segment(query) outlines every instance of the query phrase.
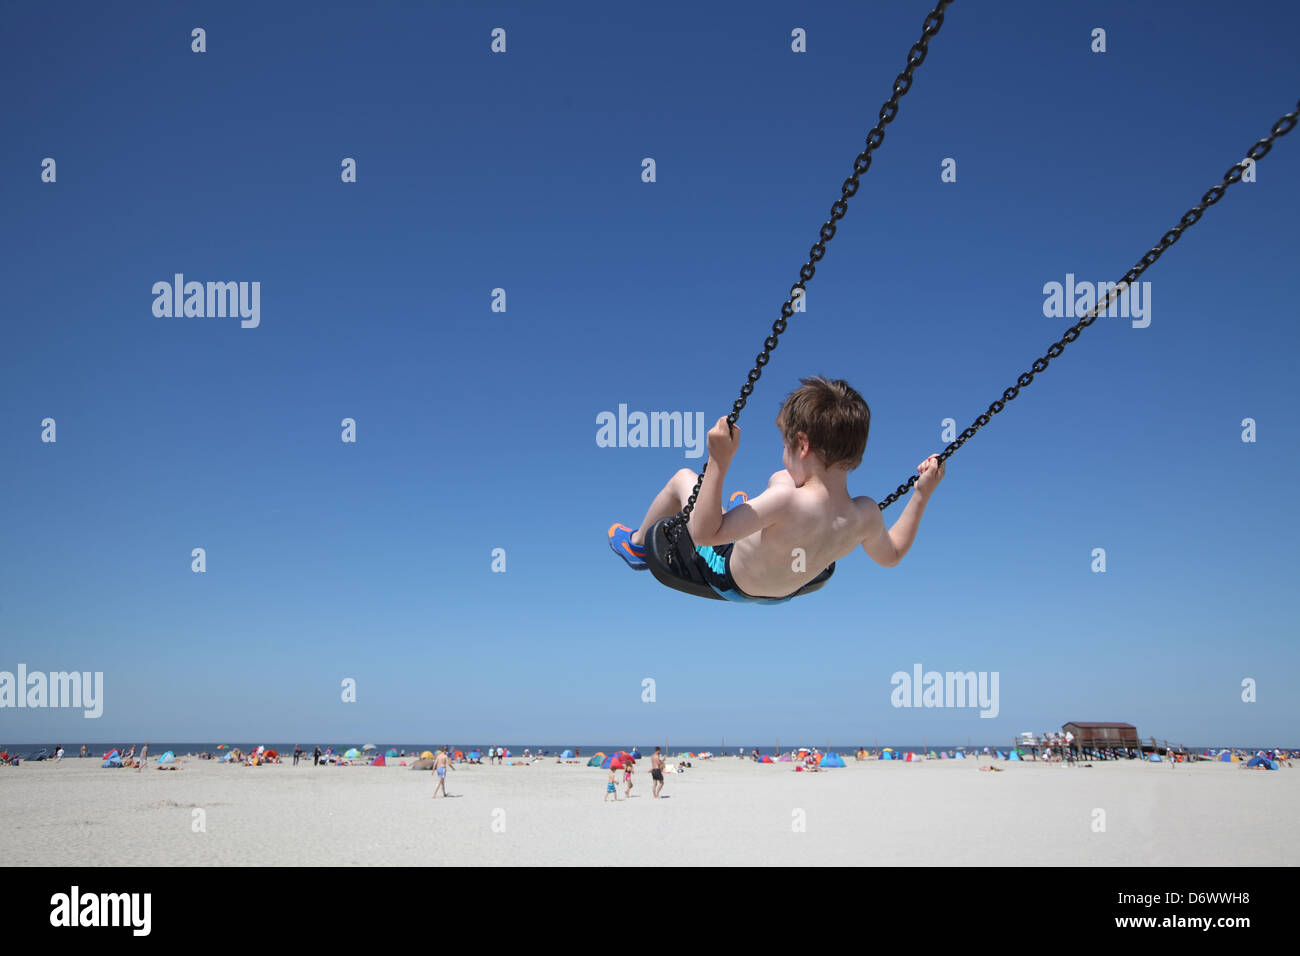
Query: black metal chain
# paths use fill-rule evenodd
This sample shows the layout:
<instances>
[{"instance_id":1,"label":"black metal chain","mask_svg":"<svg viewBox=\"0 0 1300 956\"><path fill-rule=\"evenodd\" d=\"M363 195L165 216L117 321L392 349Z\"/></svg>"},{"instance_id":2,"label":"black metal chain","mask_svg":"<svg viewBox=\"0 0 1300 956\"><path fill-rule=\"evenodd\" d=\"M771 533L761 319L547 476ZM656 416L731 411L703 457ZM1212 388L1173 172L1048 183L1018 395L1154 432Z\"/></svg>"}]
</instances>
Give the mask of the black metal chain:
<instances>
[{"instance_id":1,"label":"black metal chain","mask_svg":"<svg viewBox=\"0 0 1300 956\"><path fill-rule=\"evenodd\" d=\"M1031 371L1021 374L1015 384L1004 391L1001 399L994 401L985 412L938 456L941 465L1019 394L1020 390L1031 384L1036 374L1043 372L1051 360L1060 356L1068 344L1074 342L1083 330L1094 323L1099 314L1107 310L1117 296L1130 286L1174 244L1188 228L1198 221L1206 209L1219 201L1230 186L1240 181L1249 164L1246 159L1229 168L1222 181L1206 192L1199 203L1184 214L1178 224L1168 231L1110 291L1104 300L1091 309L1039 358L1032 363ZM1271 150L1274 140L1295 128L1300 111L1300 101L1295 110L1286 114L1273 125L1269 136L1255 143L1247 153L1247 159L1258 162ZM913 487L919 476L914 474L878 505L882 511Z\"/></svg>"},{"instance_id":2,"label":"black metal chain","mask_svg":"<svg viewBox=\"0 0 1300 956\"><path fill-rule=\"evenodd\" d=\"M848 200L858 192L860 176L871 167L872 153L884 140L886 126L896 119L900 99L910 90L914 70L926 60L930 40L937 34L944 21L944 11L954 0L939 0L935 8L925 18L921 38L910 48L905 69L895 78L891 95L879 110L879 122L869 132L864 150L855 157L852 175L841 185L842 196L833 203L829 219L820 228L819 239L811 248L808 261L800 268L800 280L792 286L790 298L781 306L781 316L773 323L772 334L765 339L763 350L757 357L727 419L729 428L736 422L762 372L794 312L794 301L806 291L806 284L815 276L816 264L825 256L826 245L837 233L836 223L847 214ZM675 544L695 505L707 468L706 460L684 509L670 521L666 529L669 540Z\"/></svg>"}]
</instances>

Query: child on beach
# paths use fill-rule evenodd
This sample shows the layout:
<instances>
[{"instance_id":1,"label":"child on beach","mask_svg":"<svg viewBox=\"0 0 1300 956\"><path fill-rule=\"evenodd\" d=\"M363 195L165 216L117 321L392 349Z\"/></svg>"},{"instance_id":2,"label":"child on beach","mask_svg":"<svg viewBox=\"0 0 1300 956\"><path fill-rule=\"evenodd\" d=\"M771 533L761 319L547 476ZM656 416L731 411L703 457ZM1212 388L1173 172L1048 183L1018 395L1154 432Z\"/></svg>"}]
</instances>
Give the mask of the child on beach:
<instances>
[{"instance_id":1,"label":"child on beach","mask_svg":"<svg viewBox=\"0 0 1300 956\"><path fill-rule=\"evenodd\" d=\"M634 764L631 760L624 763L624 782L626 786L625 798L630 799L631 790L633 786L633 774Z\"/></svg>"},{"instance_id":2,"label":"child on beach","mask_svg":"<svg viewBox=\"0 0 1300 956\"><path fill-rule=\"evenodd\" d=\"M616 780L616 771L611 767L608 777L605 797L603 802L607 802L612 794L614 802L618 802Z\"/></svg>"},{"instance_id":3,"label":"child on beach","mask_svg":"<svg viewBox=\"0 0 1300 956\"><path fill-rule=\"evenodd\" d=\"M707 436L709 457L704 480L686 529L701 574L719 595L732 600L786 600L832 563L861 547L872 560L885 567L895 567L911 548L929 499L946 472L935 454L916 467L919 476L908 504L891 529L886 527L876 502L868 497L849 497L846 486L848 473L861 463L868 437L871 411L861 395L845 382L818 377L801 379L801 386L787 397L775 421L784 439L783 470L773 473L764 492L723 512L722 497L726 474L738 447L739 427L732 435L725 418L720 419ZM684 468L676 473L653 501L638 529L615 523L608 531L609 545L632 569L645 570L645 536L655 522L682 511L697 481L696 473Z\"/></svg>"}]
</instances>

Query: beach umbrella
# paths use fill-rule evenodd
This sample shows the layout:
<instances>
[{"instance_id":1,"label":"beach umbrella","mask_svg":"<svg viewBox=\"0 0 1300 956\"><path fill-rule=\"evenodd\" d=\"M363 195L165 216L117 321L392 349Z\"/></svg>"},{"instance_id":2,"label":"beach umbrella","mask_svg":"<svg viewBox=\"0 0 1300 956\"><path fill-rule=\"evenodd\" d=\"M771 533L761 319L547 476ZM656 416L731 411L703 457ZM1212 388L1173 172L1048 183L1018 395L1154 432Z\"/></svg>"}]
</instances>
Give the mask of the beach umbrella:
<instances>
[{"instance_id":1,"label":"beach umbrella","mask_svg":"<svg viewBox=\"0 0 1300 956\"><path fill-rule=\"evenodd\" d=\"M353 759L358 757L362 755L355 748L351 748L344 753L344 757L348 759Z\"/></svg>"},{"instance_id":2,"label":"beach umbrella","mask_svg":"<svg viewBox=\"0 0 1300 956\"><path fill-rule=\"evenodd\" d=\"M395 749L391 748L386 751L385 756L388 757L395 757L399 756L399 752Z\"/></svg>"},{"instance_id":3,"label":"beach umbrella","mask_svg":"<svg viewBox=\"0 0 1300 956\"><path fill-rule=\"evenodd\" d=\"M642 756L639 751L635 748L631 752L631 756L635 759L641 759Z\"/></svg>"},{"instance_id":4,"label":"beach umbrella","mask_svg":"<svg viewBox=\"0 0 1300 956\"><path fill-rule=\"evenodd\" d=\"M222 750L229 749L228 745L222 744L223 745L219 745L216 749L218 750Z\"/></svg>"},{"instance_id":5,"label":"beach umbrella","mask_svg":"<svg viewBox=\"0 0 1300 956\"><path fill-rule=\"evenodd\" d=\"M372 750L377 749L375 745L371 744L365 744L361 749L365 751L368 751Z\"/></svg>"},{"instance_id":6,"label":"beach umbrella","mask_svg":"<svg viewBox=\"0 0 1300 956\"><path fill-rule=\"evenodd\" d=\"M601 767L607 756L602 752L598 752L589 759L587 766L592 767Z\"/></svg>"},{"instance_id":7,"label":"beach umbrella","mask_svg":"<svg viewBox=\"0 0 1300 956\"><path fill-rule=\"evenodd\" d=\"M435 756L430 750L426 750L421 753L420 758L422 760L431 760L435 759Z\"/></svg>"}]
</instances>

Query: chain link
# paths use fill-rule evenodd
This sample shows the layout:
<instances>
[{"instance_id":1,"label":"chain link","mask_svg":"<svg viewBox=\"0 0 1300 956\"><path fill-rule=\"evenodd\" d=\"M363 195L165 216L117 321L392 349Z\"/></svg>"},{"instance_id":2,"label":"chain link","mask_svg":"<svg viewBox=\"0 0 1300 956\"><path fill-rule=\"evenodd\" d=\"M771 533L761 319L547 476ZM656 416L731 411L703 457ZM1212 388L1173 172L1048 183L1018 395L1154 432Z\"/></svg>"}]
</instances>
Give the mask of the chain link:
<instances>
[{"instance_id":1,"label":"chain link","mask_svg":"<svg viewBox=\"0 0 1300 956\"><path fill-rule=\"evenodd\" d=\"M983 427L1025 388L1033 382L1035 375L1044 371L1051 360L1060 356L1068 343L1074 342L1085 328L1093 324L1098 316L1109 308L1115 298L1130 286L1174 244L1188 228L1199 221L1205 210L1219 201L1230 186L1240 181L1248 164L1244 159L1230 168L1225 174L1222 182L1209 189L1198 204L1184 214L1177 225L1164 234L1158 243L1145 254L1134 267L1129 270L1102 301L1091 309L1039 358L1033 362L1030 371L1020 375L1015 385L1006 389L1000 400L995 401L938 456L942 464ZM1286 114L1273 125L1269 136L1255 143L1247 153L1248 160L1257 161L1269 153L1275 140L1295 128L1300 111L1300 101L1295 110ZM919 476L913 475L877 505L882 511L913 487Z\"/></svg>"},{"instance_id":2,"label":"chain link","mask_svg":"<svg viewBox=\"0 0 1300 956\"><path fill-rule=\"evenodd\" d=\"M727 419L729 428L737 421L753 389L794 312L794 301L806 292L806 285L815 276L816 264L824 257L827 243L835 236L838 222L847 214L848 200L858 192L860 176L871 167L872 153L884 140L886 126L896 119L901 98L911 88L913 71L926 60L929 42L938 32L944 21L944 11L954 0L938 0L936 7L925 18L921 37L909 50L906 67L895 79L890 97L879 110L879 122L869 132L864 150L854 158L853 173L841 186L841 197L832 204L829 220L820 227L818 241L811 247L808 260L800 269L800 279L792 287L790 296L781 307L781 316L772 324L772 334L768 336ZM706 460L683 510L670 521L666 529L669 540L674 546L695 505L707 468Z\"/></svg>"}]
</instances>

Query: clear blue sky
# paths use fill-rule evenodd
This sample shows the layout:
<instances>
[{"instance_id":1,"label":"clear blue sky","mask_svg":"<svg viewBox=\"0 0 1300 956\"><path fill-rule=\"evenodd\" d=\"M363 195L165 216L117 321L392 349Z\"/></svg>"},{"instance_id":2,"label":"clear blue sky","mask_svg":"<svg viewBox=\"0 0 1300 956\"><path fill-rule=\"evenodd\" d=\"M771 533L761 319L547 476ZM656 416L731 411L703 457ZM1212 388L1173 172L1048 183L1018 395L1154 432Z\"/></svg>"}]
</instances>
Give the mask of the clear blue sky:
<instances>
[{"instance_id":1,"label":"clear blue sky","mask_svg":"<svg viewBox=\"0 0 1300 956\"><path fill-rule=\"evenodd\" d=\"M1075 720L1129 720L1144 733L1195 743L1295 743L1297 506L1296 378L1300 132L1290 135L1152 270L1151 326L1104 318L951 462L910 556L892 571L853 555L823 592L773 609L691 600L621 566L604 544L609 523L635 523L684 450L597 447L596 416L609 409L726 413L930 8L925 2L711 5L554 4L204 5L6 6L0 31L0 81L6 91L0 159L5 306L0 334L0 669L104 671L105 716L93 722L67 711L0 710L0 740L158 739L631 740L993 741ZM940 421L971 422L1070 322L1043 317L1045 282L1117 280L1300 96L1295 3L1267 2L1225 18L1222 3L977 4L955 3L780 347L748 407L728 488L757 491L781 462L774 412L802 374L846 377L872 404L871 444L849 489L880 498L941 445ZM890 706L890 674L914 666L1000 673L1000 716ZM152 285L179 272L196 281L260 281L261 320L154 318ZM1089 52L1092 28L1108 30L1108 53ZM208 53L189 52L192 27L206 28ZM357 159L358 183L339 182L342 158ZM342 418L358 421L358 443L339 441ZM507 54L489 52L494 27L507 30ZM190 572L192 548L207 549L207 573ZM57 419L57 444L40 442L43 418ZM44 157L57 160L57 184L39 181ZM340 702L342 678L357 680L357 703ZM806 29L808 53L790 52L793 28ZM1258 442L1241 442L1242 418L1258 421ZM1094 547L1107 549L1107 573L1091 573ZM641 182L642 158L655 158L658 182ZM641 701L642 678L657 679L657 702ZM490 311L495 287L507 289L508 312ZM1246 677L1258 680L1258 702L1240 701ZM939 180L946 157L957 160L957 183ZM495 547L507 550L507 573L490 570Z\"/></svg>"}]
</instances>

